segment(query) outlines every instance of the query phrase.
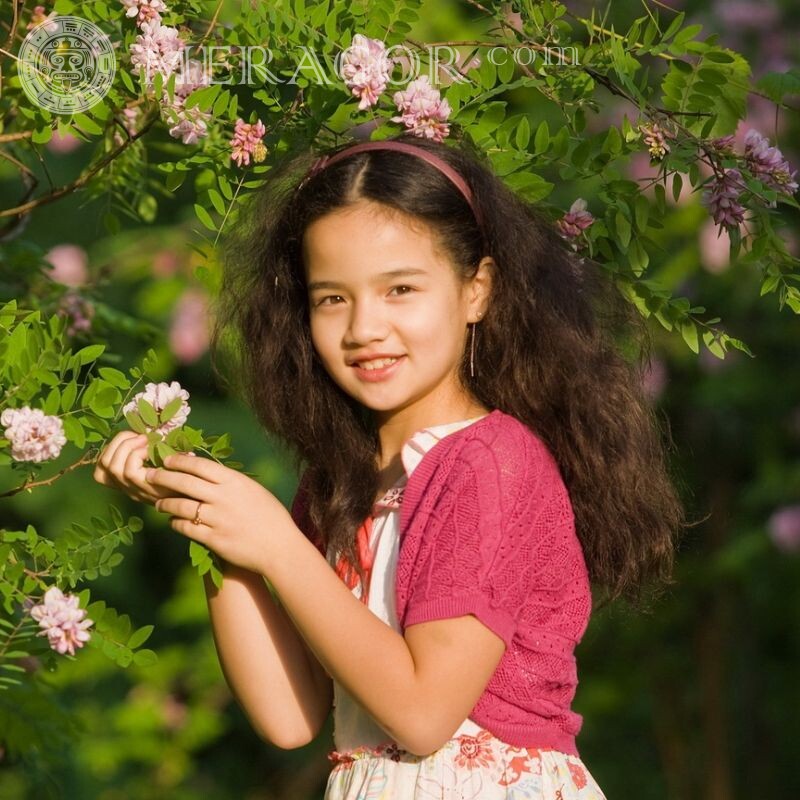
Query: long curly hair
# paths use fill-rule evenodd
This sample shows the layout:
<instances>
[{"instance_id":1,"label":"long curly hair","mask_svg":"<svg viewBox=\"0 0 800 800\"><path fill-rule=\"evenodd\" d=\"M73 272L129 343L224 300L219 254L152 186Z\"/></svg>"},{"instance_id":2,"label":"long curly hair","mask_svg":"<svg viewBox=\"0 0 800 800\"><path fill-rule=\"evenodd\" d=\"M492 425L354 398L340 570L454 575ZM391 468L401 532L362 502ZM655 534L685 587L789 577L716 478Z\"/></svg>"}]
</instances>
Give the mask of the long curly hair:
<instances>
[{"instance_id":1,"label":"long curly hair","mask_svg":"<svg viewBox=\"0 0 800 800\"><path fill-rule=\"evenodd\" d=\"M372 413L346 393L330 377L312 345L302 251L303 234L314 220L360 201L369 201L425 223L463 281L473 277L484 254L495 262L489 303L475 335L476 377L470 378L466 347L458 378L466 391L489 409L499 409L529 426L551 449L571 498L576 526L592 584L605 594L603 605L618 597L642 602L645 588L657 594L673 582L674 557L684 519L657 415L642 384L651 346L645 322L602 265L571 250L546 212L517 195L494 173L485 156L464 137L452 136L450 145L403 134L398 137L436 154L464 176L484 221L480 230L469 204L447 177L422 159L399 151L371 150L344 158L308 178L309 168L319 154L305 149L288 153L246 203L223 242L221 287L212 307L211 355L214 372L250 406L269 435L286 445L295 469L306 473L309 520L326 546L331 544L364 579L357 555L355 531L370 512L381 481L376 456L379 439Z\"/></svg>"}]
</instances>

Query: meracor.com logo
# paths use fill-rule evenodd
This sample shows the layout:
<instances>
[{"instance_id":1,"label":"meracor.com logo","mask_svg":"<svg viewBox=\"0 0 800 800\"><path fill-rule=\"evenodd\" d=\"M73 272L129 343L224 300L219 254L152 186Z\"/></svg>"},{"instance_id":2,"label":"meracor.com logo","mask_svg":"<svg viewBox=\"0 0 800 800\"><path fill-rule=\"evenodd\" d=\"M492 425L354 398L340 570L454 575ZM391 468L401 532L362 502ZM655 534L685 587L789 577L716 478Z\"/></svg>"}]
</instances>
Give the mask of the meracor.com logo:
<instances>
[{"instance_id":1,"label":"meracor.com logo","mask_svg":"<svg viewBox=\"0 0 800 800\"><path fill-rule=\"evenodd\" d=\"M59 114L69 114L86 110L100 102L110 89L115 75L116 61L112 45L106 34L90 21L75 16L52 16L34 27L25 38L19 51L19 74L22 87L29 99L40 107Z\"/></svg>"}]
</instances>

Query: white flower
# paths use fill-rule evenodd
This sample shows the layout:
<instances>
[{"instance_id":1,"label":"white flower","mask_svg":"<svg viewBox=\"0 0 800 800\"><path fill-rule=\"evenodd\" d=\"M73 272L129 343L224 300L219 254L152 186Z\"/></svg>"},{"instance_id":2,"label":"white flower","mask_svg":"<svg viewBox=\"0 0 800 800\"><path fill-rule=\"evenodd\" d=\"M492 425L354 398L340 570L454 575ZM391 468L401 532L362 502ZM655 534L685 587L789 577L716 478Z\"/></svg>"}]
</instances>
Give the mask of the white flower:
<instances>
[{"instance_id":1,"label":"white flower","mask_svg":"<svg viewBox=\"0 0 800 800\"><path fill-rule=\"evenodd\" d=\"M5 437L12 442L11 455L15 460L39 462L59 457L63 445L67 442L61 419L56 416L45 415L43 411L26 406L20 409L6 408L0 416L0 422L5 428Z\"/></svg>"},{"instance_id":2,"label":"white flower","mask_svg":"<svg viewBox=\"0 0 800 800\"><path fill-rule=\"evenodd\" d=\"M173 381L169 384L163 382L146 384L145 390L136 394L123 408L123 413L133 413L138 414L138 402L140 398L145 400L151 404L157 413L161 411L176 397L181 397L183 402L177 412L171 419L159 426L153 427L145 424L148 431L155 430L164 435L177 428L181 427L186 421L190 412L190 407L187 402L189 398L189 394L177 381Z\"/></svg>"},{"instance_id":3,"label":"white flower","mask_svg":"<svg viewBox=\"0 0 800 800\"><path fill-rule=\"evenodd\" d=\"M46 590L42 603L29 607L29 615L38 622L43 631L38 635L47 636L51 648L62 654L68 653L74 655L75 647L82 647L84 642L90 640L90 635L86 629L93 624L93 620L85 618L86 610L79 608L79 598L75 595L66 595L55 585Z\"/></svg>"}]
</instances>

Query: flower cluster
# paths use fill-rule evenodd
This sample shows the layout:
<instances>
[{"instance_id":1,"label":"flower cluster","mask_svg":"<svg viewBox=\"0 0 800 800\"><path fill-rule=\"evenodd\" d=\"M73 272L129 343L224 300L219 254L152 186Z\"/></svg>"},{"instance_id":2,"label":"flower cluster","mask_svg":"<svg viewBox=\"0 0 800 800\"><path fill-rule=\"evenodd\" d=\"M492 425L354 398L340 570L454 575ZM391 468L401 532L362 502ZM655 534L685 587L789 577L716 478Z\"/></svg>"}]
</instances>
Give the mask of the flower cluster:
<instances>
[{"instance_id":1,"label":"flower cluster","mask_svg":"<svg viewBox=\"0 0 800 800\"><path fill-rule=\"evenodd\" d=\"M130 18L136 17L137 25L141 26L145 23L161 20L161 13L168 11L162 0L121 0L123 5L126 9L126 16Z\"/></svg>"},{"instance_id":2,"label":"flower cluster","mask_svg":"<svg viewBox=\"0 0 800 800\"><path fill-rule=\"evenodd\" d=\"M393 62L387 55L385 44L381 41L356 34L351 45L343 57L341 73L346 86L359 100L359 110L365 110L377 104L388 83ZM405 90L396 92L392 98L400 113L390 119L394 122L400 122L414 135L441 142L449 133L449 124L445 121L450 117L451 109L447 101L442 98L439 91L429 83L428 75L410 82Z\"/></svg>"},{"instance_id":3,"label":"flower cluster","mask_svg":"<svg viewBox=\"0 0 800 800\"><path fill-rule=\"evenodd\" d=\"M144 399L152 406L157 413L161 411L173 400L178 397L182 398L183 402L174 416L169 420L158 426L146 426L149 431L155 430L162 435L168 434L171 430L181 427L186 421L191 408L188 404L189 394L177 381L173 381L169 384L163 382L146 384L145 390L136 394L128 403L123 406L123 413L138 413L138 399Z\"/></svg>"},{"instance_id":4,"label":"flower cluster","mask_svg":"<svg viewBox=\"0 0 800 800\"><path fill-rule=\"evenodd\" d=\"M709 209L715 222L720 228L720 234L723 227L737 227L744 219L745 208L739 201L744 188L741 173L735 168L723 169L722 174L715 177L710 190L706 191L703 196L703 202Z\"/></svg>"},{"instance_id":5,"label":"flower cluster","mask_svg":"<svg viewBox=\"0 0 800 800\"><path fill-rule=\"evenodd\" d=\"M176 28L162 25L160 18L141 23L141 32L131 46L131 62L134 67L144 68L147 86L151 85L156 73L160 73L165 81L179 67L185 45Z\"/></svg>"},{"instance_id":6,"label":"flower cluster","mask_svg":"<svg viewBox=\"0 0 800 800\"><path fill-rule=\"evenodd\" d=\"M578 198L573 202L568 213L555 222L561 236L571 242L573 249L578 250L578 239L584 230L588 228L595 220L592 214L586 210L587 206L587 202L583 198Z\"/></svg>"},{"instance_id":7,"label":"flower cluster","mask_svg":"<svg viewBox=\"0 0 800 800\"><path fill-rule=\"evenodd\" d=\"M26 30L30 30L43 23L47 22L45 29L49 34L58 29L57 23L48 21L57 14L54 10L47 14L45 7L41 5L36 5L32 13L30 20L26 26Z\"/></svg>"},{"instance_id":8,"label":"flower cluster","mask_svg":"<svg viewBox=\"0 0 800 800\"><path fill-rule=\"evenodd\" d=\"M346 85L351 91L353 95L360 98L359 110L365 110L378 102L379 95L385 90L393 64L392 60L387 57L385 44L379 40L369 38L356 33L342 60L341 72Z\"/></svg>"},{"instance_id":9,"label":"flower cluster","mask_svg":"<svg viewBox=\"0 0 800 800\"><path fill-rule=\"evenodd\" d=\"M251 154L255 163L261 163L266 157L266 148L262 141L267 129L259 118L254 124L245 123L240 117L236 122L233 136L231 140L231 158L240 168L244 164L249 166Z\"/></svg>"},{"instance_id":10,"label":"flower cluster","mask_svg":"<svg viewBox=\"0 0 800 800\"><path fill-rule=\"evenodd\" d=\"M66 317L69 323L66 332L68 336L73 337L80 331L86 331L90 330L95 311L93 304L77 292L69 289L60 299L56 312L57 316Z\"/></svg>"},{"instance_id":11,"label":"flower cluster","mask_svg":"<svg viewBox=\"0 0 800 800\"><path fill-rule=\"evenodd\" d=\"M768 140L755 129L750 129L745 136L744 143L744 155L748 167L756 178L770 188L776 191L792 194L798 190L798 184L794 179L797 171L791 171L791 167L778 148L770 145Z\"/></svg>"},{"instance_id":12,"label":"flower cluster","mask_svg":"<svg viewBox=\"0 0 800 800\"><path fill-rule=\"evenodd\" d=\"M768 188L781 193L792 194L798 190L798 184L795 180L796 171L792 171L790 166L778 148L770 145L768 140L755 129L749 129L744 138L744 166L751 172L753 176ZM726 168L716 175L709 190L704 193L703 202L708 206L721 233L723 226L730 227L738 226L743 220L745 208L740 199L747 188L740 170L733 168ZM712 149L722 156L736 156L734 149L734 134L714 139L710 143ZM774 207L777 202L771 201L768 206Z\"/></svg>"},{"instance_id":13,"label":"flower cluster","mask_svg":"<svg viewBox=\"0 0 800 800\"><path fill-rule=\"evenodd\" d=\"M770 517L767 524L769 535L776 547L785 552L800 552L800 505L779 507Z\"/></svg>"},{"instance_id":14,"label":"flower cluster","mask_svg":"<svg viewBox=\"0 0 800 800\"><path fill-rule=\"evenodd\" d=\"M406 90L395 93L393 100L402 114L391 118L393 122L402 122L408 130L417 136L431 139L440 143L449 133L449 125L445 122L452 111L447 101L441 98L439 90L430 85L427 76L422 76L409 84Z\"/></svg>"},{"instance_id":15,"label":"flower cluster","mask_svg":"<svg viewBox=\"0 0 800 800\"><path fill-rule=\"evenodd\" d=\"M87 629L93 624L93 620L85 618L86 610L79 608L79 599L76 595L64 594L57 586L52 586L45 592L42 604L30 605L28 611L31 617L38 622L42 630L38 635L47 637L51 648L61 654L67 653L74 655L76 647L80 647L91 638Z\"/></svg>"},{"instance_id":16,"label":"flower cluster","mask_svg":"<svg viewBox=\"0 0 800 800\"><path fill-rule=\"evenodd\" d=\"M674 138L672 134L663 128L658 123L654 122L649 124L643 124L639 125L639 129L644 135L644 141L647 146L652 159L662 159L671 150L666 141L667 138Z\"/></svg>"},{"instance_id":17,"label":"flower cluster","mask_svg":"<svg viewBox=\"0 0 800 800\"><path fill-rule=\"evenodd\" d=\"M11 457L17 461L28 461L37 462L57 458L67 441L61 420L58 416L45 415L41 409L32 409L28 405L19 409L7 408L0 415L0 424L5 428L4 437L11 441Z\"/></svg>"},{"instance_id":18,"label":"flower cluster","mask_svg":"<svg viewBox=\"0 0 800 800\"><path fill-rule=\"evenodd\" d=\"M145 12L148 17L144 22L138 17L141 31L131 48L131 62L134 67L143 68L147 85L152 86L156 73L161 75L165 84L172 75L176 76L173 97L164 88L160 104L162 118L169 127L169 133L174 138L179 138L185 144L195 144L200 139L208 135L208 123L211 117L210 113L202 111L197 107L186 108L185 101L189 94L196 89L209 85L211 77L200 61L193 59L185 60L185 45L176 28L162 25L159 10L166 10L160 0L140 0L129 7L128 16L132 10L141 15L143 8L151 9Z\"/></svg>"}]
</instances>

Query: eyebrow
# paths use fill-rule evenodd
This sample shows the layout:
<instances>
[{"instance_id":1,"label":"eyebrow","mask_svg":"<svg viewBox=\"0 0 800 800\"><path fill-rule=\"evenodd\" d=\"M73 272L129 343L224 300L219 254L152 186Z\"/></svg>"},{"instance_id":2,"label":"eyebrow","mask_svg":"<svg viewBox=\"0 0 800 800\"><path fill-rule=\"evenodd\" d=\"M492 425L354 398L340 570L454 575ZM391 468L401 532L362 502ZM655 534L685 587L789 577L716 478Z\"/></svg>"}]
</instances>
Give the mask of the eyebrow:
<instances>
[{"instance_id":1,"label":"eyebrow","mask_svg":"<svg viewBox=\"0 0 800 800\"><path fill-rule=\"evenodd\" d=\"M381 279L393 278L417 275L428 275L427 270L416 268L401 268L381 273L375 277L375 282ZM335 289L342 288L344 284L333 281L316 281L308 284L308 291L311 292L318 289Z\"/></svg>"}]
</instances>

